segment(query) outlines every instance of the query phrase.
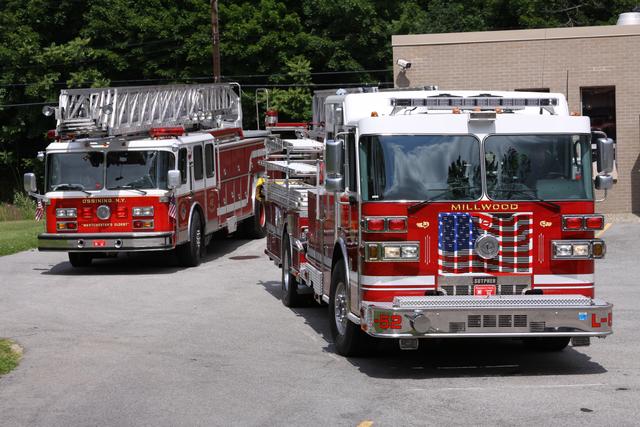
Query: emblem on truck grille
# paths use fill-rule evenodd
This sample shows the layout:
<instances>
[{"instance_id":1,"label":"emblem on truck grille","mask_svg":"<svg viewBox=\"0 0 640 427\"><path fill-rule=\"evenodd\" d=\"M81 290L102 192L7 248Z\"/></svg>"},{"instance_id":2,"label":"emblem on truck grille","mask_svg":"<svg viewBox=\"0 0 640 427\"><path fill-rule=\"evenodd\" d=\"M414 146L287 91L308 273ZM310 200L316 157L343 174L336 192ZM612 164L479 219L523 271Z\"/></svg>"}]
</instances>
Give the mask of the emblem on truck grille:
<instances>
[{"instance_id":1,"label":"emblem on truck grille","mask_svg":"<svg viewBox=\"0 0 640 427\"><path fill-rule=\"evenodd\" d=\"M99 219L104 220L106 220L110 218L111 212L109 206L105 205L100 205L97 209L96 213Z\"/></svg>"},{"instance_id":2,"label":"emblem on truck grille","mask_svg":"<svg viewBox=\"0 0 640 427\"><path fill-rule=\"evenodd\" d=\"M475 249L478 255L484 259L490 259L494 258L498 255L499 249L499 243L496 237L489 234L485 234L477 239L475 245Z\"/></svg>"}]
</instances>

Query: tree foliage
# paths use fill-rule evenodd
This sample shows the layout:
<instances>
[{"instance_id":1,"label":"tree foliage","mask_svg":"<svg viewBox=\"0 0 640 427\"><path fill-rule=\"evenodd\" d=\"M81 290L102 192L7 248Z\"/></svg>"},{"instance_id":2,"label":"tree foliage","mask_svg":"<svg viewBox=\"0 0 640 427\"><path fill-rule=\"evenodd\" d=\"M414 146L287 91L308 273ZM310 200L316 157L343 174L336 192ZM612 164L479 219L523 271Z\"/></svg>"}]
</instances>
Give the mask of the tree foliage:
<instances>
[{"instance_id":1,"label":"tree foliage","mask_svg":"<svg viewBox=\"0 0 640 427\"><path fill-rule=\"evenodd\" d=\"M222 71L226 79L240 82L243 86L247 120L253 120L253 93L257 87L283 85L271 91L271 101L281 109L281 119L308 120L311 85L341 85L371 82L391 83L391 34L403 34L613 24L619 13L633 9L637 0L407 0L401 2L381 0L219 0L219 16L221 39ZM0 169L0 199L11 199L10 188L19 185L24 160L45 147L44 134L54 123L40 114L41 105L6 106L17 104L55 102L60 88L117 85L159 84L177 82L211 81L211 27L210 2L205 0L4 0L0 4Z\"/></svg>"}]
</instances>

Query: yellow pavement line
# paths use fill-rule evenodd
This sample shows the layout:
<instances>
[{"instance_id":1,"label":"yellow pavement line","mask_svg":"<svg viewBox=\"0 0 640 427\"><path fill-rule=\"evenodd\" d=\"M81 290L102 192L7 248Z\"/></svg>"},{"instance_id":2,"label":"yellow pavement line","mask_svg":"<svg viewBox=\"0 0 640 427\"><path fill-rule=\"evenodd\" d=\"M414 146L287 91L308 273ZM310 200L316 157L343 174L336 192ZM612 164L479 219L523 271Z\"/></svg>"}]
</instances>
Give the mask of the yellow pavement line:
<instances>
[{"instance_id":1,"label":"yellow pavement line","mask_svg":"<svg viewBox=\"0 0 640 427\"><path fill-rule=\"evenodd\" d=\"M611 227L612 223L607 223L602 230L596 233L595 236L597 238L601 236L603 234Z\"/></svg>"},{"instance_id":2,"label":"yellow pavement line","mask_svg":"<svg viewBox=\"0 0 640 427\"><path fill-rule=\"evenodd\" d=\"M374 424L373 421L366 420L359 423L357 427L370 427Z\"/></svg>"}]
</instances>

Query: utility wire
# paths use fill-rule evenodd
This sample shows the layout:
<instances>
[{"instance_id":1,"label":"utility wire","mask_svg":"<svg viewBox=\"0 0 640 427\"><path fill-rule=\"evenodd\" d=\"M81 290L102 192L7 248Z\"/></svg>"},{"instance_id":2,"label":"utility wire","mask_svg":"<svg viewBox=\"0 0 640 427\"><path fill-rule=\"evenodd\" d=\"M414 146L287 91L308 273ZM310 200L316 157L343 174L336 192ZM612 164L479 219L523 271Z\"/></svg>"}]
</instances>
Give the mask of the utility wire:
<instances>
[{"instance_id":1,"label":"utility wire","mask_svg":"<svg viewBox=\"0 0 640 427\"><path fill-rule=\"evenodd\" d=\"M138 82L161 81L166 81L205 80L213 80L213 76L190 76L176 79L164 78L129 79L108 79L113 83L129 83ZM368 69L370 70L336 71L312 72L309 75L335 75L358 74L389 72L393 71L393 69ZM270 77L288 77L288 74L278 73L271 74L258 74L236 75L222 75L221 77L225 80L231 80L241 78ZM38 82L31 82L29 83L12 83L0 84L0 87L20 87L40 83ZM68 82L54 82L53 85L66 85ZM96 82L95 81L84 81L83 84L90 84Z\"/></svg>"}]
</instances>

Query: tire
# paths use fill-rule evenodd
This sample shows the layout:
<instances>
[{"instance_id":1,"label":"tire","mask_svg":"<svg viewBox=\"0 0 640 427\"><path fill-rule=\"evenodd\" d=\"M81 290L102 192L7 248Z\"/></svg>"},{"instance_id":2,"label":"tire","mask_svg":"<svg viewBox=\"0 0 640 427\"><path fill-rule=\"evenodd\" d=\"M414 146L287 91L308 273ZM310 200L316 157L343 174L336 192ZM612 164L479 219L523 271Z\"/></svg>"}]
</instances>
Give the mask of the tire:
<instances>
[{"instance_id":1,"label":"tire","mask_svg":"<svg viewBox=\"0 0 640 427\"><path fill-rule=\"evenodd\" d=\"M290 266L292 265L290 244L287 232L285 232L282 242L282 247L281 288L281 299L283 304L287 307L296 307L300 305L302 301L301 297L298 293L298 282L296 277L290 272Z\"/></svg>"},{"instance_id":2,"label":"tire","mask_svg":"<svg viewBox=\"0 0 640 427\"><path fill-rule=\"evenodd\" d=\"M347 317L349 311L348 300L348 288L344 263L339 261L335 266L332 274L329 307L330 328L336 351L339 354L347 357L361 355L369 348L373 340L361 330L359 326L350 321Z\"/></svg>"},{"instance_id":3,"label":"tire","mask_svg":"<svg viewBox=\"0 0 640 427\"><path fill-rule=\"evenodd\" d=\"M242 235L251 239L258 239L266 237L266 213L264 203L256 198L254 205L254 215L242 222Z\"/></svg>"},{"instance_id":4,"label":"tire","mask_svg":"<svg viewBox=\"0 0 640 427\"><path fill-rule=\"evenodd\" d=\"M570 341L570 337L551 337L547 338L529 338L524 340L524 344L527 349L532 351L553 352L558 352L564 350L568 345Z\"/></svg>"},{"instance_id":5,"label":"tire","mask_svg":"<svg viewBox=\"0 0 640 427\"><path fill-rule=\"evenodd\" d=\"M199 212L195 210L191 219L191 224L189 232L190 241L177 247L176 250L180 265L184 267L197 267L201 262L204 251L204 247L205 237Z\"/></svg>"},{"instance_id":6,"label":"tire","mask_svg":"<svg viewBox=\"0 0 640 427\"><path fill-rule=\"evenodd\" d=\"M92 264L93 256L91 253L73 252L68 252L69 261L72 266L77 268L80 267L87 267Z\"/></svg>"}]
</instances>

